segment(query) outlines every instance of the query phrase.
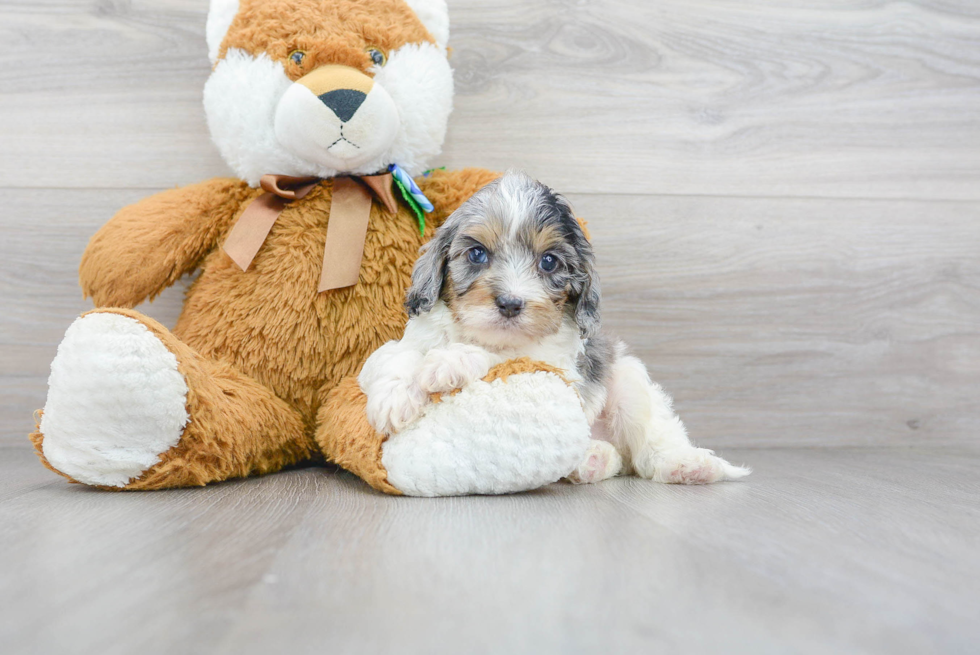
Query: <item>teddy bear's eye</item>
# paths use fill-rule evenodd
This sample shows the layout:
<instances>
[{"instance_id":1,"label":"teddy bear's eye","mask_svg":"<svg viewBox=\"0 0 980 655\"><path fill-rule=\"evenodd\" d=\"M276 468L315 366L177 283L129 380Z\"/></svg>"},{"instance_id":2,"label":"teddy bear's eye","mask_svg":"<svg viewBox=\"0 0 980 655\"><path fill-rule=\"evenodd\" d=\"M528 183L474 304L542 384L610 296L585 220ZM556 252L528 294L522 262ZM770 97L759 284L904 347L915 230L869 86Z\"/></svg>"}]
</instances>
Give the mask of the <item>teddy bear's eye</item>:
<instances>
[{"instance_id":1,"label":"teddy bear's eye","mask_svg":"<svg viewBox=\"0 0 980 655\"><path fill-rule=\"evenodd\" d=\"M376 48L368 48L367 52L371 59L374 64L379 67L383 66L386 62L386 56L384 52Z\"/></svg>"},{"instance_id":2,"label":"teddy bear's eye","mask_svg":"<svg viewBox=\"0 0 980 655\"><path fill-rule=\"evenodd\" d=\"M302 63L306 55L305 51L299 50L293 50L289 55L289 59L294 63L298 65Z\"/></svg>"}]
</instances>

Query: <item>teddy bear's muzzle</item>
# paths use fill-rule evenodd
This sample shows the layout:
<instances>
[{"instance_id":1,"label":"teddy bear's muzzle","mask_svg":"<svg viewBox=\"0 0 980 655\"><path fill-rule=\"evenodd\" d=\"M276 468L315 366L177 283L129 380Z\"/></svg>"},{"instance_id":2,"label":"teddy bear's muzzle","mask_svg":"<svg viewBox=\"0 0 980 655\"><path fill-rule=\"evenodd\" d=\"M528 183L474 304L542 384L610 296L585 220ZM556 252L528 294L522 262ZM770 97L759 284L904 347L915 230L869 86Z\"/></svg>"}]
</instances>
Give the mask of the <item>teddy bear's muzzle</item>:
<instances>
[{"instance_id":1,"label":"teddy bear's muzzle","mask_svg":"<svg viewBox=\"0 0 980 655\"><path fill-rule=\"evenodd\" d=\"M392 99L384 88L367 75L351 67L336 65L321 66L293 83L279 101L275 118L275 131L279 142L296 156L342 172L359 172L359 168L374 162L389 148L396 137L400 126L399 114Z\"/></svg>"}]
</instances>

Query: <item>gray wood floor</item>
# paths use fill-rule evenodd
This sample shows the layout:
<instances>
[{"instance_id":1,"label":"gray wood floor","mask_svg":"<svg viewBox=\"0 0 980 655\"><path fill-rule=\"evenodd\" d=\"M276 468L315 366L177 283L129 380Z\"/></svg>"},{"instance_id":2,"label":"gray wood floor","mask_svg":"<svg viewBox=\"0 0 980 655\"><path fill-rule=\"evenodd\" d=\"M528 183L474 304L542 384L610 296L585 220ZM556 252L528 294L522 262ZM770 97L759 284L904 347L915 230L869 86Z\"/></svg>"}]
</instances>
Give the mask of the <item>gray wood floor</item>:
<instances>
[{"instance_id":1,"label":"gray wood floor","mask_svg":"<svg viewBox=\"0 0 980 655\"><path fill-rule=\"evenodd\" d=\"M423 500L384 498L341 471L316 467L199 490L111 495L65 484L37 464L26 442L33 410L43 405L48 366L66 326L87 305L80 297L75 270L88 237L121 206L158 190L228 173L208 140L200 95L209 70L203 36L207 0L0 0L0 376L0 652L221 652L795 652L970 653L980 651L980 492L975 474L980 460L980 5L972 0L815 0L450 0L458 97L441 166L522 167L569 195L592 228L604 281L606 326L629 341L671 393L696 440L756 469L748 481L705 488L668 487L627 479L586 488L561 485L514 497ZM180 307L181 288L142 309L171 325Z\"/></svg>"},{"instance_id":2,"label":"gray wood floor","mask_svg":"<svg viewBox=\"0 0 980 655\"><path fill-rule=\"evenodd\" d=\"M381 496L347 473L314 467L207 488L138 494L105 493L61 483L39 468L23 449L6 449L0 462L0 549L4 560L2 642L13 653L620 653L973 653L980 642L977 620L980 583L978 448L730 449L724 454L757 467L751 481L703 487L670 486L620 478L587 488L559 483L526 495L425 500Z\"/></svg>"}]
</instances>

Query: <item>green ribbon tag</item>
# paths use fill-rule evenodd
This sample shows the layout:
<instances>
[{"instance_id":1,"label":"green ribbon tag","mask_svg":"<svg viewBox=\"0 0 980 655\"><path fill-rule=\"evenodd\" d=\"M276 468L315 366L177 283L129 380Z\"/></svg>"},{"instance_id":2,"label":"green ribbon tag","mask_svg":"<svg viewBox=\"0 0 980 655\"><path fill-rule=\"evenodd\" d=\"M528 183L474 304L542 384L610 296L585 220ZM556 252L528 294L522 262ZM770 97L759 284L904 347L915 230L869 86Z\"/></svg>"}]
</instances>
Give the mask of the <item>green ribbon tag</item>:
<instances>
[{"instance_id":1,"label":"green ribbon tag","mask_svg":"<svg viewBox=\"0 0 980 655\"><path fill-rule=\"evenodd\" d=\"M393 182L398 189L403 199L416 216L419 226L420 236L424 236L425 222L424 212L421 207L412 195L410 191L397 177L393 177Z\"/></svg>"}]
</instances>

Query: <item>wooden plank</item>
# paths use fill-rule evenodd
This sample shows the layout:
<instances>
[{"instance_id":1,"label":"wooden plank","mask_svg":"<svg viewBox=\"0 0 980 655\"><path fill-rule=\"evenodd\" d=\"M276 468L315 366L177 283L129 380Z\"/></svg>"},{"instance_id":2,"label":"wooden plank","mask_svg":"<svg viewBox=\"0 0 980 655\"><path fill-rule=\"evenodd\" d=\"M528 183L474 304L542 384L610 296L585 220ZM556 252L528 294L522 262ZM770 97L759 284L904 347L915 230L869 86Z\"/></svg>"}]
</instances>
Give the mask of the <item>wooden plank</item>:
<instances>
[{"instance_id":1,"label":"wooden plank","mask_svg":"<svg viewBox=\"0 0 980 655\"><path fill-rule=\"evenodd\" d=\"M17 621L0 621L0 638L11 653L123 653L139 642L145 652L204 652L226 630L249 586L260 582L269 562L320 493L319 475L298 477L289 474L208 488L153 494L106 493L67 483L41 467L27 449L0 449L4 469L24 480L17 488L8 484L1 488L0 513L18 524L0 535L0 548L13 556L2 560L0 578L5 610L18 612ZM56 629L51 630L52 609L58 616ZM35 476L26 480L23 470L30 470ZM118 620L114 631L107 627Z\"/></svg>"},{"instance_id":2,"label":"wooden plank","mask_svg":"<svg viewBox=\"0 0 980 655\"><path fill-rule=\"evenodd\" d=\"M384 497L344 472L314 468L200 489L146 493L106 493L61 483L21 449L4 449L0 458L0 531L1 638L13 653L219 652L224 653L308 652L314 646L335 652L470 653L682 652L917 653L971 652L980 638L975 618L980 580L977 450L857 449L735 450L725 454L757 467L747 481L702 487L679 487L621 478L592 486L552 485L534 493L492 498L420 499Z\"/></svg>"},{"instance_id":3,"label":"wooden plank","mask_svg":"<svg viewBox=\"0 0 980 655\"><path fill-rule=\"evenodd\" d=\"M0 60L11 62L0 75L5 90L0 100L0 112L5 118L0 130L0 185L18 187L165 187L228 173L208 138L200 94L210 69L203 34L207 3L196 0L142 0L123 2L45 0L41 2L7 1L0 9Z\"/></svg>"},{"instance_id":4,"label":"wooden plank","mask_svg":"<svg viewBox=\"0 0 980 655\"><path fill-rule=\"evenodd\" d=\"M603 278L605 326L628 341L675 398L694 438L708 446L950 443L975 439L980 423L975 407L980 390L980 210L972 203L573 195L575 209L590 220ZM0 438L21 442L33 410L43 405L48 366L66 327L86 307L77 287L76 266L87 239L118 207L145 194L141 191L56 190L44 192L0 190L0 202L10 210L0 225L0 303L6 309L0 328L0 375L5 393L0 401ZM182 289L173 289L144 310L170 326L179 312Z\"/></svg>"},{"instance_id":5,"label":"wooden plank","mask_svg":"<svg viewBox=\"0 0 980 655\"><path fill-rule=\"evenodd\" d=\"M830 445L975 440L980 423L975 400L980 394L980 259L980 216L974 204L818 200L611 197L585 196L574 200L582 216L596 217L592 224L605 290L605 327L631 343L674 397L693 437L709 445Z\"/></svg>"},{"instance_id":6,"label":"wooden plank","mask_svg":"<svg viewBox=\"0 0 980 655\"><path fill-rule=\"evenodd\" d=\"M968 0L890 3L795 2L691 0L607 0L597 3L525 3L515 0L450 2L458 96L444 157L437 164L526 168L565 189L601 193L980 199L980 11ZM0 60L11 63L1 72L0 185L15 187L165 187L227 172L209 142L199 96L208 72L203 35L206 3L188 0L147 0L119 3L94 0L15 1L0 6Z\"/></svg>"}]
</instances>

